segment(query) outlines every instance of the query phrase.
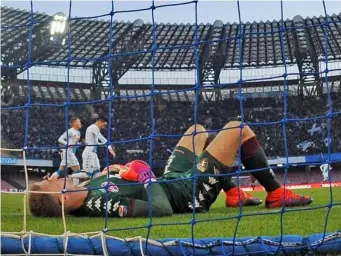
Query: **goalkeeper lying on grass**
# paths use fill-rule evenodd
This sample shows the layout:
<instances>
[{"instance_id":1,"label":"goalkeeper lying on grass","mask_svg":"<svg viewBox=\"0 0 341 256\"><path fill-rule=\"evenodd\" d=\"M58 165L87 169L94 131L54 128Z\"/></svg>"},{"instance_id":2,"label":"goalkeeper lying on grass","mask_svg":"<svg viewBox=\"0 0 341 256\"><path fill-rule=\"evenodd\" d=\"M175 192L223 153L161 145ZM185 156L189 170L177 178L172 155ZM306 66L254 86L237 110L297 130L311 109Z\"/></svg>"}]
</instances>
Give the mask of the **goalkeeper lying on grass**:
<instances>
[{"instance_id":1,"label":"goalkeeper lying on grass","mask_svg":"<svg viewBox=\"0 0 341 256\"><path fill-rule=\"evenodd\" d=\"M71 191L64 194L65 213L77 216L91 216L96 217L105 216L107 210L109 217L145 217L149 215L149 205L151 205L153 216L169 216L175 213L191 213L193 208L193 185L196 184L196 194L194 206L197 212L206 212L215 201L222 189L226 192L226 206L251 205L258 205L262 201L245 193L232 182L229 176L219 177L213 175L228 173L231 168L238 150L239 143L241 143L241 160L247 170L267 168L266 169L252 173L264 187L268 194L266 200L266 206L270 208L281 207L283 203L287 206L309 205L313 199L309 197L298 196L291 191L282 187L271 173L265 154L252 130L247 125L240 129L240 122L233 121L228 123L209 145L208 135L202 125L197 125L193 143L193 136L194 126L190 127L178 143L168 161L163 175L156 183L156 178L147 164L141 161L133 161L125 166L114 165L111 169L120 170L120 177L111 176L107 184L106 170L104 170L103 176L93 179L82 186L73 184L70 178L66 180L66 190ZM61 194L54 194L30 193L29 206L33 216L62 216L61 203L63 198ZM62 190L64 183L64 178L56 181L50 181L46 180L35 184L31 187L31 191L58 192ZM193 177L195 169L193 165L193 144L197 157L198 180L194 181ZM151 186L147 184L150 179L152 181Z\"/></svg>"}]
</instances>

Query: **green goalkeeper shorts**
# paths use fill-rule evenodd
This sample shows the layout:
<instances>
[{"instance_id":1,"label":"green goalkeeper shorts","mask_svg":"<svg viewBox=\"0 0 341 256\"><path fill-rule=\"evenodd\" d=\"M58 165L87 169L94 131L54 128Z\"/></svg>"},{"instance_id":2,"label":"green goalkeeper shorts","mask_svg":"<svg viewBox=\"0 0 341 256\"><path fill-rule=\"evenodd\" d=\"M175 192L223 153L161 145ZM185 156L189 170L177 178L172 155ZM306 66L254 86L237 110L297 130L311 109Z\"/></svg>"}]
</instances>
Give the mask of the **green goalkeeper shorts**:
<instances>
[{"instance_id":1,"label":"green goalkeeper shorts","mask_svg":"<svg viewBox=\"0 0 341 256\"><path fill-rule=\"evenodd\" d=\"M174 150L172 154L169 158L165 167L164 173L161 178L164 179L175 179L192 177L194 173L193 172L192 168L194 163L194 157L195 157L194 153L189 150L186 148L179 146L174 149Z\"/></svg>"}]
</instances>

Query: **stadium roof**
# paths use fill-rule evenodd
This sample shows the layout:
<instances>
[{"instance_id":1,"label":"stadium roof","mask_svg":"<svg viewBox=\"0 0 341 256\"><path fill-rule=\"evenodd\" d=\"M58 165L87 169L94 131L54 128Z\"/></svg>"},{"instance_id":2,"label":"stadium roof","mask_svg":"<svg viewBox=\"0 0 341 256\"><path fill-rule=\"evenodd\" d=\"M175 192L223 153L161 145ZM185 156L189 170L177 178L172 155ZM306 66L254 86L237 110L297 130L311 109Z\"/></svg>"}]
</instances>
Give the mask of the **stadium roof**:
<instances>
[{"instance_id":1,"label":"stadium roof","mask_svg":"<svg viewBox=\"0 0 341 256\"><path fill-rule=\"evenodd\" d=\"M324 59L325 35L328 39L327 55L329 61L341 59L341 14L324 17L313 17L304 19L298 15L292 20L284 20L284 31L280 34L282 22L278 21L255 22L226 24L218 20L211 24L199 24L197 28L198 46L198 55L200 66L201 76L210 76L214 71L217 78L221 70L239 67L240 54L238 45L241 43L243 67L254 67L283 65L283 53L286 58L286 63L290 65L296 64L295 50L300 47L309 48L310 53L320 60ZM69 22L71 47L71 59L69 55L69 44L54 46L49 45L49 28L52 16L41 13L34 13L32 30L29 26L31 19L30 12L1 6L2 39L1 46L1 54L2 72L7 71L6 66L17 66L16 73L24 71L27 59L29 46L28 39L32 32L32 44L31 61L38 65L66 66L68 58L72 67L93 68L97 65L102 70L107 69L108 51L108 40L110 32L110 21L74 18ZM111 56L114 56L111 66L117 81L129 70L136 70L151 69L154 61L156 70L192 70L196 67L195 51L194 47L196 26L192 24L157 24L155 33L156 45L153 46L153 26L139 19L133 22L113 22L112 33ZM157 47L154 60L152 52L153 47ZM284 44L284 53L282 52L281 39ZM244 34L241 41L239 36L241 31ZM325 25L329 30L323 29ZM140 53L135 55L131 53Z\"/></svg>"}]
</instances>

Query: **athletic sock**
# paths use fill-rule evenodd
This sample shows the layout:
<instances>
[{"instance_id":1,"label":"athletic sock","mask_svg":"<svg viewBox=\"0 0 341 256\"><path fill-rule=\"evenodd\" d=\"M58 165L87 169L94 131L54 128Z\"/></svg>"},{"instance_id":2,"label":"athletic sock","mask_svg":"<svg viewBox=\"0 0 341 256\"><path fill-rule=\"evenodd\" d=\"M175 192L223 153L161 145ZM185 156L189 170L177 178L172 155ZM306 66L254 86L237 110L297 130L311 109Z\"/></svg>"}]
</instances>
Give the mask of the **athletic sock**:
<instances>
[{"instance_id":1,"label":"athletic sock","mask_svg":"<svg viewBox=\"0 0 341 256\"><path fill-rule=\"evenodd\" d=\"M269 169L258 171L252 172L252 174L259 182L263 186L267 192L271 192L281 187L281 186L271 172L265 153L256 137L253 137L242 144L241 149L241 160L246 169L249 170L262 169L267 168Z\"/></svg>"},{"instance_id":2,"label":"athletic sock","mask_svg":"<svg viewBox=\"0 0 341 256\"><path fill-rule=\"evenodd\" d=\"M74 172L69 176L74 179L76 178L77 179L85 179L89 178L89 176L87 172L79 170L78 170Z\"/></svg>"},{"instance_id":3,"label":"athletic sock","mask_svg":"<svg viewBox=\"0 0 341 256\"><path fill-rule=\"evenodd\" d=\"M93 171L91 175L92 176L88 176L91 178L95 178L100 174L100 170L98 169L94 171Z\"/></svg>"},{"instance_id":4,"label":"athletic sock","mask_svg":"<svg viewBox=\"0 0 341 256\"><path fill-rule=\"evenodd\" d=\"M64 170L62 170L58 169L57 171L53 173L51 177L57 176L57 178L62 177L64 177L66 171Z\"/></svg>"},{"instance_id":5,"label":"athletic sock","mask_svg":"<svg viewBox=\"0 0 341 256\"><path fill-rule=\"evenodd\" d=\"M233 181L232 181L230 177L226 177L223 179L221 179L222 184L222 188L224 191L225 192L226 192L233 188L237 187L237 184Z\"/></svg>"}]
</instances>

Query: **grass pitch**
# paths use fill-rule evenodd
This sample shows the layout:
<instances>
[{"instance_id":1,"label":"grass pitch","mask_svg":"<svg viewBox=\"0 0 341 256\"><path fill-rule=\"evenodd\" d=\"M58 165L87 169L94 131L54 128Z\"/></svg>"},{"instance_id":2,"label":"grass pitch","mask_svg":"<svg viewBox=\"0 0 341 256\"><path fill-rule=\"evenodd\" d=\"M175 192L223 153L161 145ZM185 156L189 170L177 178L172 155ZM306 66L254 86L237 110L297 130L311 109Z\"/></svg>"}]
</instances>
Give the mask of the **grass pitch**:
<instances>
[{"instance_id":1,"label":"grass pitch","mask_svg":"<svg viewBox=\"0 0 341 256\"><path fill-rule=\"evenodd\" d=\"M215 237L233 237L237 228L236 236L238 237L266 235L273 236L281 235L281 229L285 235L294 234L305 236L310 234L324 232L325 226L327 232L331 232L341 230L341 188L332 188L333 198L333 206L329 208L331 201L331 195L329 188L297 190L300 195L313 195L314 201L309 207L295 208L286 208L284 214L281 214L281 209L271 210L265 208L264 203L257 207L244 207L240 213L239 208L225 208L224 201L224 196L222 193L212 207L209 213L196 215L196 223L192 226L193 214L175 215L171 217L147 219L138 218L108 219L107 226L110 235L123 238L129 237L140 236L146 237L148 233L147 225L152 224L150 231L149 237L154 239L161 238L179 238L192 237L192 231L196 238ZM23 195L1 194L1 231L12 232L20 232L23 228ZM63 234L62 218L39 218L29 215L27 218L27 230L32 230L36 232L50 234ZM66 221L68 230L77 233L100 231L105 227L105 222L104 218L84 218L67 216ZM265 200L265 192L253 192L253 194ZM326 221L328 212L328 221Z\"/></svg>"}]
</instances>

